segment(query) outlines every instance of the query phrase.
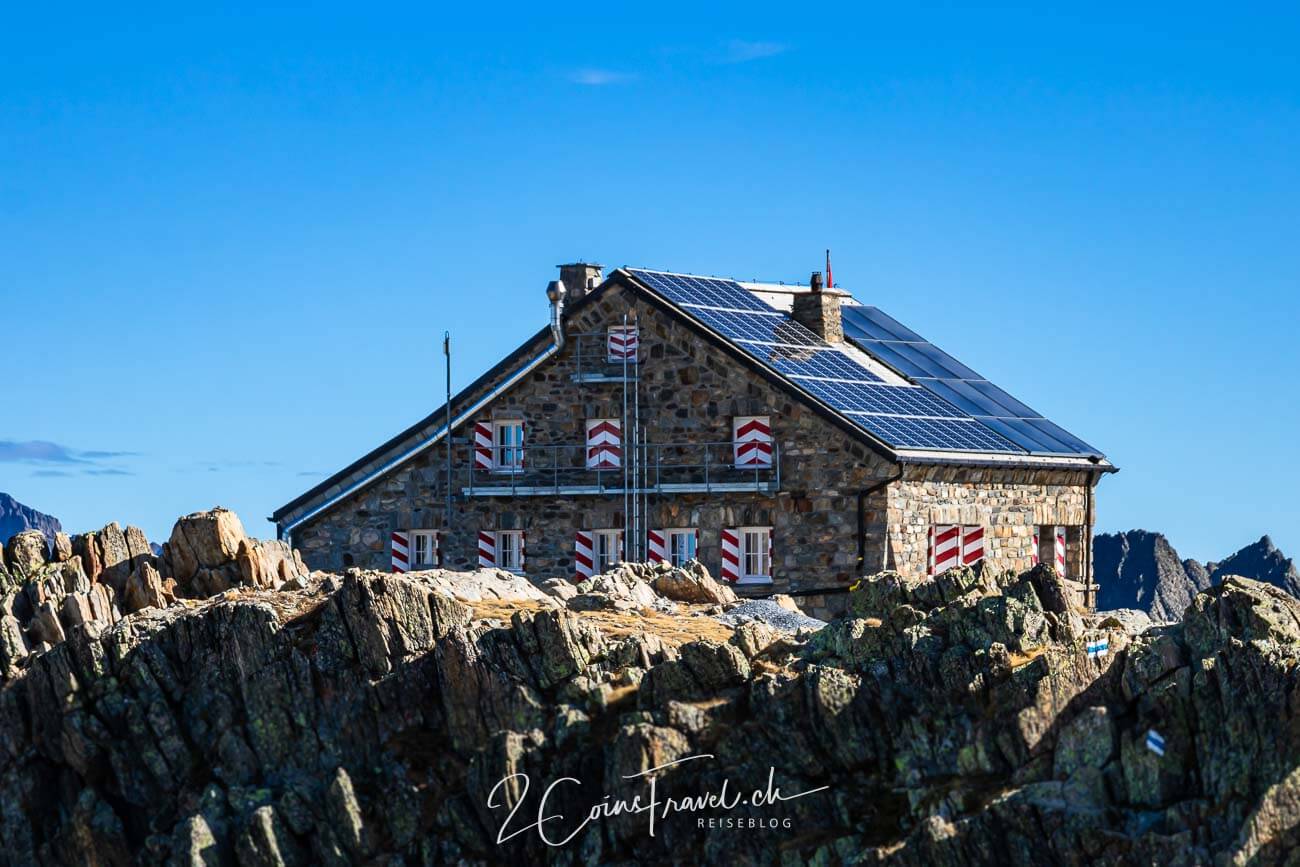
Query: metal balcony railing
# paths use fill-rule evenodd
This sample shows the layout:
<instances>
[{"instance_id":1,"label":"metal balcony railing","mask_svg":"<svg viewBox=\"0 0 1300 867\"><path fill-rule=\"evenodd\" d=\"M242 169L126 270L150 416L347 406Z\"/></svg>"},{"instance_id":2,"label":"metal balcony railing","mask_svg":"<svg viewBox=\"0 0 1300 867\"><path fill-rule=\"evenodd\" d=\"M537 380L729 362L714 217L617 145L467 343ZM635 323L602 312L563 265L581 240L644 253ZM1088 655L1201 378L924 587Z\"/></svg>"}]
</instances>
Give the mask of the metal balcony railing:
<instances>
[{"instance_id":1,"label":"metal balcony railing","mask_svg":"<svg viewBox=\"0 0 1300 867\"><path fill-rule=\"evenodd\" d=\"M462 493L468 496L529 496L578 494L669 493L752 491L773 492L780 489L780 448L774 443L771 464L736 466L733 442L717 443L643 444L634 449L623 448L618 466L589 465L589 448L584 445L541 445L497 449L493 455L493 470L474 469ZM473 466L474 451L467 449L464 466Z\"/></svg>"},{"instance_id":2,"label":"metal balcony railing","mask_svg":"<svg viewBox=\"0 0 1300 867\"><path fill-rule=\"evenodd\" d=\"M639 364L634 361L610 360L608 333L604 332L568 334L573 381L582 382L632 382L638 378ZM644 355L646 348L642 343L639 354Z\"/></svg>"}]
</instances>

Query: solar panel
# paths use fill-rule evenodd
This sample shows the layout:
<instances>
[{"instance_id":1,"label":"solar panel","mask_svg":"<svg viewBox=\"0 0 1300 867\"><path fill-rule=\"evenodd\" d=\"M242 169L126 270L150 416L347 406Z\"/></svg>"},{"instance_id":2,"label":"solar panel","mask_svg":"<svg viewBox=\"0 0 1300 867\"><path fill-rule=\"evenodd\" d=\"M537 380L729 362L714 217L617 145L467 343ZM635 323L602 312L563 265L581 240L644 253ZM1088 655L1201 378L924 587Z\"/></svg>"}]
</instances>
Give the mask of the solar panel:
<instances>
[{"instance_id":1,"label":"solar panel","mask_svg":"<svg viewBox=\"0 0 1300 867\"><path fill-rule=\"evenodd\" d=\"M877 308L847 305L841 309L845 335L852 343L974 419L1000 440L1008 440L1027 452L1035 454L1103 456L1098 450L1064 430Z\"/></svg>"},{"instance_id":2,"label":"solar panel","mask_svg":"<svg viewBox=\"0 0 1300 867\"><path fill-rule=\"evenodd\" d=\"M775 312L770 315L753 312L726 311L691 307L690 313L723 335L734 340L749 341L761 343L816 347L825 345L823 341L805 327Z\"/></svg>"},{"instance_id":3,"label":"solar panel","mask_svg":"<svg viewBox=\"0 0 1300 867\"><path fill-rule=\"evenodd\" d=\"M854 345L911 380L915 385L890 385L850 355L831 348L820 338L734 281L629 268L635 278L788 379L884 441L899 448L1044 454L1101 455L1096 450L1046 419L877 308L850 304L841 308L845 337Z\"/></svg>"},{"instance_id":4,"label":"solar panel","mask_svg":"<svg viewBox=\"0 0 1300 867\"><path fill-rule=\"evenodd\" d=\"M973 419L933 419L903 418L848 411L847 415L867 430L893 445L906 448L1018 453L1023 451L1020 447L995 433Z\"/></svg>"},{"instance_id":5,"label":"solar panel","mask_svg":"<svg viewBox=\"0 0 1300 867\"><path fill-rule=\"evenodd\" d=\"M844 353L834 350L794 351L784 348L774 347L769 351L761 347L746 347L754 354L772 366L779 372L796 379L818 378L873 382L882 381L875 373Z\"/></svg>"},{"instance_id":6,"label":"solar panel","mask_svg":"<svg viewBox=\"0 0 1300 867\"><path fill-rule=\"evenodd\" d=\"M738 310L773 312L772 308L737 283L731 280L680 275L637 269L628 269L636 278L678 304L684 305L714 307Z\"/></svg>"},{"instance_id":7,"label":"solar panel","mask_svg":"<svg viewBox=\"0 0 1300 867\"><path fill-rule=\"evenodd\" d=\"M800 385L832 407L841 410L901 416L916 416L965 419L969 416L922 388L917 387L864 383L851 383L810 379L799 381Z\"/></svg>"}]
</instances>

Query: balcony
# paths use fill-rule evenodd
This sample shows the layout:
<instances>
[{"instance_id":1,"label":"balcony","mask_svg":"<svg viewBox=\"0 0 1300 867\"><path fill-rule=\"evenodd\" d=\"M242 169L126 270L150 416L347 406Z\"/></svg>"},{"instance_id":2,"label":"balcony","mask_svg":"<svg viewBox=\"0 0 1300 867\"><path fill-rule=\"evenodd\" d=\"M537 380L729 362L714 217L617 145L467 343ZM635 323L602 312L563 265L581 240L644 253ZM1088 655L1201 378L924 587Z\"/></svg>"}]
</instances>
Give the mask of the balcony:
<instances>
[{"instance_id":1,"label":"balcony","mask_svg":"<svg viewBox=\"0 0 1300 867\"><path fill-rule=\"evenodd\" d=\"M587 467L588 447L584 445L539 445L499 451L494 457L497 463L518 463L522 452L522 467L473 471L470 484L461 489L466 497L491 497L749 492L772 493L780 490L780 449L774 442L771 465L736 467L733 442L678 444L644 444L633 450L625 448L622 456L625 467ZM473 466L472 450L465 465Z\"/></svg>"}]
</instances>

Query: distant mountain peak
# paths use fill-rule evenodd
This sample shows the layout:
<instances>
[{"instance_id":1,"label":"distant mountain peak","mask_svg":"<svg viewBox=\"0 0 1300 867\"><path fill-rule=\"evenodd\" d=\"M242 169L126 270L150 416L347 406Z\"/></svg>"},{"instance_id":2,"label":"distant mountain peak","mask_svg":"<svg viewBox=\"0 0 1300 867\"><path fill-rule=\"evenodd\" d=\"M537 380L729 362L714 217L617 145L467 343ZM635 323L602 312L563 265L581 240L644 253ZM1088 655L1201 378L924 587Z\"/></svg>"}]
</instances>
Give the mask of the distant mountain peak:
<instances>
[{"instance_id":1,"label":"distant mountain peak","mask_svg":"<svg viewBox=\"0 0 1300 867\"><path fill-rule=\"evenodd\" d=\"M41 530L52 543L55 533L62 530L59 520L21 503L7 493L0 492L0 544L6 543L11 537L24 530L35 529Z\"/></svg>"},{"instance_id":2,"label":"distant mountain peak","mask_svg":"<svg viewBox=\"0 0 1300 867\"><path fill-rule=\"evenodd\" d=\"M1264 535L1257 541L1242 548L1222 561L1212 564L1212 578L1217 584L1225 575L1237 575L1262 581L1278 586L1294 596L1300 597L1300 574L1293 560L1285 556L1274 544L1268 535Z\"/></svg>"}]
</instances>

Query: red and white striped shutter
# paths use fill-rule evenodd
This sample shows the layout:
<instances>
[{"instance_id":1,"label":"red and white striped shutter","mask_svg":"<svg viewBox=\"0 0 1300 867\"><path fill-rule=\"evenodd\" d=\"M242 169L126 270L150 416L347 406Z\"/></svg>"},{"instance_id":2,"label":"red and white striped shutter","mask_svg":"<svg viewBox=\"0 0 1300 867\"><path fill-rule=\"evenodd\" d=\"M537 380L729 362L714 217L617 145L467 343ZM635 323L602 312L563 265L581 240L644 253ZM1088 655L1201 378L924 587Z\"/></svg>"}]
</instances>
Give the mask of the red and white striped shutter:
<instances>
[{"instance_id":1,"label":"red and white striped shutter","mask_svg":"<svg viewBox=\"0 0 1300 867\"><path fill-rule=\"evenodd\" d=\"M526 570L526 541L527 535L525 530L518 533L519 555L519 572L523 574Z\"/></svg>"},{"instance_id":2,"label":"red and white striped shutter","mask_svg":"<svg viewBox=\"0 0 1300 867\"><path fill-rule=\"evenodd\" d=\"M474 465L476 470L482 470L491 471L493 464L493 440L492 425L488 422L477 422L474 426Z\"/></svg>"},{"instance_id":3,"label":"red and white striped shutter","mask_svg":"<svg viewBox=\"0 0 1300 867\"><path fill-rule=\"evenodd\" d=\"M1039 563L1039 546L1040 542L1038 533L1034 532L1032 537L1031 560L1031 567L1036 567Z\"/></svg>"},{"instance_id":4,"label":"red and white striped shutter","mask_svg":"<svg viewBox=\"0 0 1300 867\"><path fill-rule=\"evenodd\" d=\"M586 421L587 469L618 469L621 465L621 422L616 419L594 419Z\"/></svg>"},{"instance_id":5,"label":"red and white striped shutter","mask_svg":"<svg viewBox=\"0 0 1300 867\"><path fill-rule=\"evenodd\" d=\"M636 326L614 326L609 329L608 336L608 348L607 361L620 363L626 360L630 363L636 363L638 359L639 341L639 334Z\"/></svg>"},{"instance_id":6,"label":"red and white striped shutter","mask_svg":"<svg viewBox=\"0 0 1300 867\"><path fill-rule=\"evenodd\" d=\"M478 534L478 561L480 568L494 568L496 564L496 538L493 532L480 530Z\"/></svg>"},{"instance_id":7,"label":"red and white striped shutter","mask_svg":"<svg viewBox=\"0 0 1300 867\"><path fill-rule=\"evenodd\" d=\"M575 540L575 582L579 582L593 576L594 555L593 534L587 531L577 530Z\"/></svg>"},{"instance_id":8,"label":"red and white striped shutter","mask_svg":"<svg viewBox=\"0 0 1300 867\"><path fill-rule=\"evenodd\" d=\"M649 562L654 563L666 562L668 558L668 553L666 545L667 535L666 530L647 530L647 557Z\"/></svg>"},{"instance_id":9,"label":"red and white striped shutter","mask_svg":"<svg viewBox=\"0 0 1300 867\"><path fill-rule=\"evenodd\" d=\"M961 544L961 527L957 525L936 525L931 528L931 569L930 574L936 576L956 566L960 562Z\"/></svg>"},{"instance_id":10,"label":"red and white striped shutter","mask_svg":"<svg viewBox=\"0 0 1300 867\"><path fill-rule=\"evenodd\" d=\"M1054 547L1055 566L1057 574L1063 577L1066 575L1066 528L1062 526L1057 526L1054 531L1055 542Z\"/></svg>"},{"instance_id":11,"label":"red and white striped shutter","mask_svg":"<svg viewBox=\"0 0 1300 867\"><path fill-rule=\"evenodd\" d=\"M406 573L409 568L409 534L405 531L392 531L391 536L391 572L396 573Z\"/></svg>"},{"instance_id":12,"label":"red and white striped shutter","mask_svg":"<svg viewBox=\"0 0 1300 867\"><path fill-rule=\"evenodd\" d=\"M724 580L734 583L740 579L740 548L738 531L733 528L724 528L721 533L722 560L721 565L721 576Z\"/></svg>"},{"instance_id":13,"label":"red and white striped shutter","mask_svg":"<svg viewBox=\"0 0 1300 867\"><path fill-rule=\"evenodd\" d=\"M971 566L983 559L985 554L984 543L984 530L982 526L969 526L963 528L962 539L962 565Z\"/></svg>"},{"instance_id":14,"label":"red and white striped shutter","mask_svg":"<svg viewBox=\"0 0 1300 867\"><path fill-rule=\"evenodd\" d=\"M769 417L736 417L733 421L735 461L736 467L764 467L771 466L773 458L772 432Z\"/></svg>"}]
</instances>

